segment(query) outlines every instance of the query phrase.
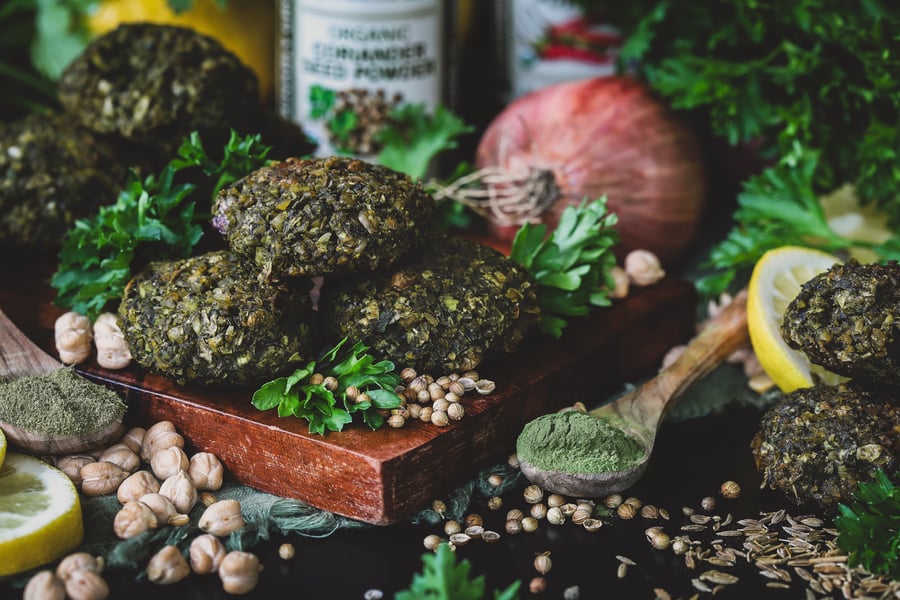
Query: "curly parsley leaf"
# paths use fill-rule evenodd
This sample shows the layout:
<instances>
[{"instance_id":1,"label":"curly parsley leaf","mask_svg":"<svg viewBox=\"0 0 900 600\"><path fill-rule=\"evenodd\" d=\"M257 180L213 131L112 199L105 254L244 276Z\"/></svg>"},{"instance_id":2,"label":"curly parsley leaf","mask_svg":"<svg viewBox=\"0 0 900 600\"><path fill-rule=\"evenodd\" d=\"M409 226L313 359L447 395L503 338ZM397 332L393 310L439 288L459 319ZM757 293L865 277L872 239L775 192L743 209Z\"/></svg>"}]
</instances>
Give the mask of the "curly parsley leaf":
<instances>
[{"instance_id":1,"label":"curly parsley leaf","mask_svg":"<svg viewBox=\"0 0 900 600\"><path fill-rule=\"evenodd\" d=\"M217 163L207 156L196 133L189 136L179 149L179 157L171 161L158 176L149 175L142 180L133 172L114 204L101 207L96 215L76 221L63 240L57 269L51 279L51 284L57 291L56 303L93 319L111 303L120 300L137 262L189 256L202 234L194 200L189 199L197 186L192 182L177 182L176 175L190 167L199 167L206 176L217 177L216 187L235 180L264 163L268 149L260 144L258 136L238 137L233 131L222 160Z\"/></svg>"},{"instance_id":2,"label":"curly parsley leaf","mask_svg":"<svg viewBox=\"0 0 900 600\"><path fill-rule=\"evenodd\" d=\"M861 482L851 505L839 504L839 515L834 518L835 526L839 533L835 544L848 553L850 566L861 566L871 573L878 575L886 575L896 579L900 576L900 488L896 487L882 470L877 470L875 481Z\"/></svg>"},{"instance_id":3,"label":"curly parsley leaf","mask_svg":"<svg viewBox=\"0 0 900 600\"><path fill-rule=\"evenodd\" d=\"M486 585L484 575L472 578L471 573L471 564L466 558L457 563L456 555L447 544L440 544L434 553L422 554L423 571L414 575L409 589L399 591L394 595L395 600L416 600L424 598L435 600L483 600ZM503 590L495 590L493 596L495 600L515 600L519 598L520 581L515 581Z\"/></svg>"},{"instance_id":4,"label":"curly parsley leaf","mask_svg":"<svg viewBox=\"0 0 900 600\"><path fill-rule=\"evenodd\" d=\"M607 200L605 196L591 202L586 199L577 206L571 205L564 210L554 231L548 237L546 224L523 224L514 238L510 254L510 258L524 267L533 275L538 284L537 295L541 311L540 330L555 337L560 337L569 317L587 315L591 306L607 306L611 304L608 292L614 285L610 271L617 262L611 248L620 240L616 229L617 215L607 212Z\"/></svg>"},{"instance_id":5,"label":"curly parsley leaf","mask_svg":"<svg viewBox=\"0 0 900 600\"><path fill-rule=\"evenodd\" d=\"M376 133L375 140L384 145L376 158L380 164L409 175L415 179L421 179L425 176L434 157L442 151L456 148L458 136L473 131L473 127L467 124L460 118L442 105L438 105L432 114L428 113L424 104L405 103L391 111L391 124Z\"/></svg>"},{"instance_id":6,"label":"curly parsley leaf","mask_svg":"<svg viewBox=\"0 0 900 600\"><path fill-rule=\"evenodd\" d=\"M821 158L819 154L803 148L798 144L778 164L747 180L738 196L738 205L733 216L735 223L724 239L712 247L706 265L714 270L697 282L698 290L705 295L714 296L723 291L739 278L746 277L753 266L766 251L785 245L796 245L816 248L835 254L841 254L853 248L865 248L874 252L881 260L900 259L900 233L882 244L844 237L830 227L813 182L818 175Z\"/></svg>"},{"instance_id":7,"label":"curly parsley leaf","mask_svg":"<svg viewBox=\"0 0 900 600\"><path fill-rule=\"evenodd\" d=\"M258 410L269 410L277 408L279 417L293 416L309 421L309 432L322 435L329 431L341 431L345 425L352 422L354 413L361 413L363 422L374 430L382 426L384 420L380 410L396 408L402 404L401 398L394 390L400 380L393 363L387 360L377 361L368 353L369 347L359 342L346 349L347 338L344 338L315 361L311 361L288 376L278 378L264 384L253 394L251 402ZM325 384L325 378L335 377L337 385L329 389ZM349 387L355 387L361 394L352 398L346 393Z\"/></svg>"}]
</instances>

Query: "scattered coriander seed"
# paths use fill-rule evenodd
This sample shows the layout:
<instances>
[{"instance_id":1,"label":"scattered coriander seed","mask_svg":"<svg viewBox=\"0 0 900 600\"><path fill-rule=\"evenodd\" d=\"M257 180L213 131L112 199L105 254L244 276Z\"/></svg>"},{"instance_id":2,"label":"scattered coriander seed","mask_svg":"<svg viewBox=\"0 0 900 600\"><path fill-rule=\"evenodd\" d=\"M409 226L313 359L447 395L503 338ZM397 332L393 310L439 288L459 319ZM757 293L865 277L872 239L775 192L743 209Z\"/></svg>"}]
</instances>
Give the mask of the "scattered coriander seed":
<instances>
[{"instance_id":1,"label":"scattered coriander seed","mask_svg":"<svg viewBox=\"0 0 900 600\"><path fill-rule=\"evenodd\" d=\"M554 525L560 525L564 524L566 520L566 516L563 511L561 507L552 507L547 510L546 518L548 522Z\"/></svg>"},{"instance_id":2,"label":"scattered coriander seed","mask_svg":"<svg viewBox=\"0 0 900 600\"><path fill-rule=\"evenodd\" d=\"M461 376L461 378L468 378L474 380L472 381L477 381L481 378L478 372L474 370L469 370L464 372Z\"/></svg>"},{"instance_id":3,"label":"scattered coriander seed","mask_svg":"<svg viewBox=\"0 0 900 600\"><path fill-rule=\"evenodd\" d=\"M428 390L431 401L433 401L444 398L445 393L442 387L438 383L433 383L428 386Z\"/></svg>"},{"instance_id":4,"label":"scattered coriander seed","mask_svg":"<svg viewBox=\"0 0 900 600\"><path fill-rule=\"evenodd\" d=\"M289 560L295 556L295 548L292 544L288 543L282 543L278 548L278 553L279 557L283 560Z\"/></svg>"},{"instance_id":5,"label":"scattered coriander seed","mask_svg":"<svg viewBox=\"0 0 900 600\"><path fill-rule=\"evenodd\" d=\"M676 555L683 555L689 550L690 546L689 542L685 538L681 537L676 537L676 539L672 542L671 546L673 551Z\"/></svg>"},{"instance_id":6,"label":"scattered coriander seed","mask_svg":"<svg viewBox=\"0 0 900 600\"><path fill-rule=\"evenodd\" d=\"M452 520L447 520L444 524L444 531L448 536L462 531L462 526L458 521L450 519Z\"/></svg>"},{"instance_id":7,"label":"scattered coriander seed","mask_svg":"<svg viewBox=\"0 0 900 600\"><path fill-rule=\"evenodd\" d=\"M522 530L522 520L516 519L508 519L505 523L504 529L508 534L513 535L520 533Z\"/></svg>"},{"instance_id":8,"label":"scattered coriander seed","mask_svg":"<svg viewBox=\"0 0 900 600\"><path fill-rule=\"evenodd\" d=\"M463 405L459 403L451 403L448 407L446 412L450 419L456 421L460 420L464 417L465 413L465 409Z\"/></svg>"},{"instance_id":9,"label":"scattered coriander seed","mask_svg":"<svg viewBox=\"0 0 900 600\"><path fill-rule=\"evenodd\" d=\"M420 412L422 408L421 404L408 404L409 416L410 419L420 419Z\"/></svg>"},{"instance_id":10,"label":"scattered coriander seed","mask_svg":"<svg viewBox=\"0 0 900 600\"><path fill-rule=\"evenodd\" d=\"M310 376L309 381L310 385L318 385L323 384L325 377L320 373L315 373Z\"/></svg>"},{"instance_id":11,"label":"scattered coriander seed","mask_svg":"<svg viewBox=\"0 0 900 600\"><path fill-rule=\"evenodd\" d=\"M437 513L442 517L446 514L447 510L447 506L445 502L439 499L435 499L432 503L431 507L433 511Z\"/></svg>"},{"instance_id":12,"label":"scattered coriander seed","mask_svg":"<svg viewBox=\"0 0 900 600\"><path fill-rule=\"evenodd\" d=\"M584 523L584 521L591 517L593 511L593 507L587 504L579 504L578 506L571 516L572 522L579 525Z\"/></svg>"},{"instance_id":13,"label":"scattered coriander seed","mask_svg":"<svg viewBox=\"0 0 900 600\"><path fill-rule=\"evenodd\" d=\"M613 509L618 507L622 502L622 496L618 494L613 494L604 498L602 502L608 508Z\"/></svg>"},{"instance_id":14,"label":"scattered coriander seed","mask_svg":"<svg viewBox=\"0 0 900 600\"><path fill-rule=\"evenodd\" d=\"M450 543L457 547L461 547L468 543L471 539L471 537L465 533L456 533L448 537L449 538Z\"/></svg>"},{"instance_id":15,"label":"scattered coriander seed","mask_svg":"<svg viewBox=\"0 0 900 600\"><path fill-rule=\"evenodd\" d=\"M481 379L475 382L475 388L476 392L482 395L489 395L495 391L496 385L492 380Z\"/></svg>"},{"instance_id":16,"label":"scattered coriander seed","mask_svg":"<svg viewBox=\"0 0 900 600\"><path fill-rule=\"evenodd\" d=\"M490 543L500 540L500 534L495 531L491 530L484 530L482 533L481 538L484 542Z\"/></svg>"},{"instance_id":17,"label":"scattered coriander seed","mask_svg":"<svg viewBox=\"0 0 900 600\"><path fill-rule=\"evenodd\" d=\"M537 485L532 484L526 487L523 492L523 496L525 501L530 504L535 504L539 502L543 499L543 490Z\"/></svg>"},{"instance_id":18,"label":"scattered coriander seed","mask_svg":"<svg viewBox=\"0 0 900 600\"><path fill-rule=\"evenodd\" d=\"M693 508L687 506L683 506L682 509L682 513L686 516L690 516L694 514L695 512Z\"/></svg>"},{"instance_id":19,"label":"scattered coriander seed","mask_svg":"<svg viewBox=\"0 0 900 600\"><path fill-rule=\"evenodd\" d=\"M526 532L530 533L537 530L539 524L537 520L530 516L528 517L524 517L521 522L521 529Z\"/></svg>"},{"instance_id":20,"label":"scattered coriander seed","mask_svg":"<svg viewBox=\"0 0 900 600\"><path fill-rule=\"evenodd\" d=\"M577 509L577 505L572 502L567 502L559 507L565 517L571 517Z\"/></svg>"},{"instance_id":21,"label":"scattered coriander seed","mask_svg":"<svg viewBox=\"0 0 900 600\"><path fill-rule=\"evenodd\" d=\"M483 526L483 519L481 515L476 513L472 513L465 516L464 522L466 527L475 526Z\"/></svg>"},{"instance_id":22,"label":"scattered coriander seed","mask_svg":"<svg viewBox=\"0 0 900 600\"><path fill-rule=\"evenodd\" d=\"M563 600L580 600L580 587L576 585L565 588L563 595Z\"/></svg>"},{"instance_id":23,"label":"scattered coriander seed","mask_svg":"<svg viewBox=\"0 0 900 600\"><path fill-rule=\"evenodd\" d=\"M416 395L416 400L421 404L428 404L431 400L431 396L427 390L419 390Z\"/></svg>"},{"instance_id":24,"label":"scattered coriander seed","mask_svg":"<svg viewBox=\"0 0 900 600\"><path fill-rule=\"evenodd\" d=\"M457 380L463 387L464 391L470 391L475 389L476 380L469 378L465 377L461 377Z\"/></svg>"},{"instance_id":25,"label":"scattered coriander seed","mask_svg":"<svg viewBox=\"0 0 900 600\"><path fill-rule=\"evenodd\" d=\"M546 580L542 577L533 577L529 583L529 589L530 593L535 594L539 594L543 593L546 589Z\"/></svg>"},{"instance_id":26,"label":"scattered coriander seed","mask_svg":"<svg viewBox=\"0 0 900 600\"><path fill-rule=\"evenodd\" d=\"M519 468L520 465L517 453L511 453L507 459L507 463L510 467L515 468Z\"/></svg>"},{"instance_id":27,"label":"scattered coriander seed","mask_svg":"<svg viewBox=\"0 0 900 600\"><path fill-rule=\"evenodd\" d=\"M633 505L624 502L618 506L616 510L619 517L623 519L632 519L635 515L637 511Z\"/></svg>"},{"instance_id":28,"label":"scattered coriander seed","mask_svg":"<svg viewBox=\"0 0 900 600\"><path fill-rule=\"evenodd\" d=\"M356 396L355 403L358 404L362 404L369 403L371 400L370 396L365 392L362 392Z\"/></svg>"},{"instance_id":29,"label":"scattered coriander seed","mask_svg":"<svg viewBox=\"0 0 900 600\"><path fill-rule=\"evenodd\" d=\"M670 536L659 528L652 528L647 531L647 538L653 548L660 550L666 550L670 545Z\"/></svg>"},{"instance_id":30,"label":"scattered coriander seed","mask_svg":"<svg viewBox=\"0 0 900 600\"><path fill-rule=\"evenodd\" d=\"M599 530L603 524L600 519L593 518L589 518L584 521L582 525L587 531L592 532Z\"/></svg>"},{"instance_id":31,"label":"scattered coriander seed","mask_svg":"<svg viewBox=\"0 0 900 600\"><path fill-rule=\"evenodd\" d=\"M427 387L428 385L424 376L416 376L409 382L408 387L412 390L418 393L422 391L427 391Z\"/></svg>"},{"instance_id":32,"label":"scattered coriander seed","mask_svg":"<svg viewBox=\"0 0 900 600\"><path fill-rule=\"evenodd\" d=\"M483 526L479 525L471 525L465 529L464 533L472 539L480 539L482 535L484 530Z\"/></svg>"},{"instance_id":33,"label":"scattered coriander seed","mask_svg":"<svg viewBox=\"0 0 900 600\"><path fill-rule=\"evenodd\" d=\"M702 509L706 511L711 511L715 509L716 505L716 499L711 496L707 496L702 498L700 504Z\"/></svg>"},{"instance_id":34,"label":"scattered coriander seed","mask_svg":"<svg viewBox=\"0 0 900 600\"><path fill-rule=\"evenodd\" d=\"M720 488L720 492L723 497L727 499L737 499L740 495L741 489L739 484L730 480L723 483Z\"/></svg>"},{"instance_id":35,"label":"scattered coriander seed","mask_svg":"<svg viewBox=\"0 0 900 600\"><path fill-rule=\"evenodd\" d=\"M344 392L346 398L352 402L356 403L355 402L361 392L361 391L356 385L351 385L346 388Z\"/></svg>"},{"instance_id":36,"label":"scattered coriander seed","mask_svg":"<svg viewBox=\"0 0 900 600\"><path fill-rule=\"evenodd\" d=\"M524 518L524 514L522 510L517 508L515 508L508 511L506 516L507 520L520 520Z\"/></svg>"},{"instance_id":37,"label":"scattered coriander seed","mask_svg":"<svg viewBox=\"0 0 900 600\"><path fill-rule=\"evenodd\" d=\"M536 571L542 575L548 574L552 567L552 562L549 551L546 551L537 555L534 560L534 567Z\"/></svg>"},{"instance_id":38,"label":"scattered coriander seed","mask_svg":"<svg viewBox=\"0 0 900 600\"><path fill-rule=\"evenodd\" d=\"M377 589L369 589L364 593L363 600L382 600L384 597L384 591Z\"/></svg>"},{"instance_id":39,"label":"scattered coriander seed","mask_svg":"<svg viewBox=\"0 0 900 600\"><path fill-rule=\"evenodd\" d=\"M657 507L651 504L643 505L640 510L640 514L643 518L648 519L655 519L659 517L659 511Z\"/></svg>"},{"instance_id":40,"label":"scattered coriander seed","mask_svg":"<svg viewBox=\"0 0 900 600\"><path fill-rule=\"evenodd\" d=\"M502 507L503 503L502 497L498 496L493 496L488 499L487 504L489 510L498 510Z\"/></svg>"},{"instance_id":41,"label":"scattered coriander seed","mask_svg":"<svg viewBox=\"0 0 900 600\"><path fill-rule=\"evenodd\" d=\"M450 420L448 414L445 410L433 410L430 420L431 420L431 423L439 427L444 427L448 425Z\"/></svg>"},{"instance_id":42,"label":"scattered coriander seed","mask_svg":"<svg viewBox=\"0 0 900 600\"><path fill-rule=\"evenodd\" d=\"M641 509L643 505L642 501L638 498L631 496L633 497L628 497L622 502L624 503L632 505L636 511Z\"/></svg>"},{"instance_id":43,"label":"scattered coriander seed","mask_svg":"<svg viewBox=\"0 0 900 600\"><path fill-rule=\"evenodd\" d=\"M538 520L544 519L547 515L548 507L544 504L539 502L530 506L529 512L532 517Z\"/></svg>"},{"instance_id":44,"label":"scattered coriander seed","mask_svg":"<svg viewBox=\"0 0 900 600\"><path fill-rule=\"evenodd\" d=\"M415 369L411 367L406 367L400 371L400 376L403 381L408 383L417 377L417 373Z\"/></svg>"},{"instance_id":45,"label":"scattered coriander seed","mask_svg":"<svg viewBox=\"0 0 900 600\"><path fill-rule=\"evenodd\" d=\"M490 475L487 479L487 482L493 487L499 487L504 481L503 476L495 473Z\"/></svg>"},{"instance_id":46,"label":"scattered coriander seed","mask_svg":"<svg viewBox=\"0 0 900 600\"><path fill-rule=\"evenodd\" d=\"M660 508L659 511L659 515L662 519L667 520L671 519L670 518L670 514L666 509Z\"/></svg>"},{"instance_id":47,"label":"scattered coriander seed","mask_svg":"<svg viewBox=\"0 0 900 600\"><path fill-rule=\"evenodd\" d=\"M451 381L448 387L448 393L456 396L457 400L465 394L466 390L464 384L457 380L458 381Z\"/></svg>"},{"instance_id":48,"label":"scattered coriander seed","mask_svg":"<svg viewBox=\"0 0 900 600\"><path fill-rule=\"evenodd\" d=\"M450 404L445 398L440 398L433 401L432 406L433 411L438 412L436 411L441 411L446 412Z\"/></svg>"},{"instance_id":49,"label":"scattered coriander seed","mask_svg":"<svg viewBox=\"0 0 900 600\"><path fill-rule=\"evenodd\" d=\"M431 422L433 410L430 406L424 406L420 409L419 416L420 420L427 423Z\"/></svg>"},{"instance_id":50,"label":"scattered coriander seed","mask_svg":"<svg viewBox=\"0 0 900 600\"><path fill-rule=\"evenodd\" d=\"M424 538L423 544L426 549L431 550L435 550L443 540L439 535L434 534L430 534Z\"/></svg>"},{"instance_id":51,"label":"scattered coriander seed","mask_svg":"<svg viewBox=\"0 0 900 600\"><path fill-rule=\"evenodd\" d=\"M387 421L388 425L393 428L401 428L405 426L406 422L406 418L401 414L391 414Z\"/></svg>"},{"instance_id":52,"label":"scattered coriander seed","mask_svg":"<svg viewBox=\"0 0 900 600\"><path fill-rule=\"evenodd\" d=\"M447 390L451 381L450 377L445 375L446 376L441 376L434 382L438 385L444 390Z\"/></svg>"},{"instance_id":53,"label":"scattered coriander seed","mask_svg":"<svg viewBox=\"0 0 900 600\"><path fill-rule=\"evenodd\" d=\"M328 376L324 378L322 383L323 387L332 392L336 391L339 387L339 383L336 377L332 376Z\"/></svg>"},{"instance_id":54,"label":"scattered coriander seed","mask_svg":"<svg viewBox=\"0 0 900 600\"><path fill-rule=\"evenodd\" d=\"M409 418L410 412L408 406L405 405L392 409L391 410L391 415L395 415L403 417L405 425L405 420Z\"/></svg>"},{"instance_id":55,"label":"scattered coriander seed","mask_svg":"<svg viewBox=\"0 0 900 600\"><path fill-rule=\"evenodd\" d=\"M565 497L557 493L552 493L547 498L547 503L548 507L561 506L566 503Z\"/></svg>"}]
</instances>

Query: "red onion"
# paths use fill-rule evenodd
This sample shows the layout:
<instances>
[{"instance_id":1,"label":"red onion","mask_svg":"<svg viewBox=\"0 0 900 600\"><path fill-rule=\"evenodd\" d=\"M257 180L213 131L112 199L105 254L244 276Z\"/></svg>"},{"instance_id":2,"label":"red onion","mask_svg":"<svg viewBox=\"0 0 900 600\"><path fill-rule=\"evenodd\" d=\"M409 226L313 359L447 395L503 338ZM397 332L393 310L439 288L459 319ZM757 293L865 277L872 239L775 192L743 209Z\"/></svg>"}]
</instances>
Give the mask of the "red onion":
<instances>
[{"instance_id":1,"label":"red onion","mask_svg":"<svg viewBox=\"0 0 900 600\"><path fill-rule=\"evenodd\" d=\"M630 78L617 76L595 78L552 85L513 100L489 125L478 144L476 159L479 179L487 188L482 203L490 209L484 212L496 230L515 231L524 220L542 220L552 231L566 205L607 196L609 210L619 216L620 252L636 249L652 250L666 265L679 259L696 237L704 210L706 183L701 148L692 130L676 119L675 115L642 84Z\"/></svg>"}]
</instances>

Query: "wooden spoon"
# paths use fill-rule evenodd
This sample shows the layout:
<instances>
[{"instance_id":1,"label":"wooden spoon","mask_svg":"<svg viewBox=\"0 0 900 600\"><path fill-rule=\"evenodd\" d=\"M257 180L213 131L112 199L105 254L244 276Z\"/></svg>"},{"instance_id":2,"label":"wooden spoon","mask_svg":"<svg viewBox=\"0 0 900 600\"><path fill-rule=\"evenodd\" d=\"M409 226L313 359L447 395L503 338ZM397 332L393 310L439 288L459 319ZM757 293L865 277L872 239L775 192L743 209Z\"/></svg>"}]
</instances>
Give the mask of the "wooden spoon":
<instances>
[{"instance_id":1,"label":"wooden spoon","mask_svg":"<svg viewBox=\"0 0 900 600\"><path fill-rule=\"evenodd\" d=\"M104 445L122 434L124 430L121 418L94 431L79 435L64 435L33 431L0 420L0 427L11 444L37 454L49 454L54 455L73 454ZM0 309L0 380L6 381L24 376L43 375L65 366L43 351L18 329Z\"/></svg>"},{"instance_id":2,"label":"wooden spoon","mask_svg":"<svg viewBox=\"0 0 900 600\"><path fill-rule=\"evenodd\" d=\"M520 469L526 477L546 490L575 497L599 497L629 488L643 475L652 452L657 431L665 415L687 388L710 372L734 351L746 344L749 338L746 317L747 290L742 290L723 311L710 321L702 331L692 339L677 360L653 378L617 399L590 412L591 416L605 420L635 437L644 446L644 456L630 468L619 471L591 473L578 473L554 470L542 470L520 459Z\"/></svg>"}]
</instances>

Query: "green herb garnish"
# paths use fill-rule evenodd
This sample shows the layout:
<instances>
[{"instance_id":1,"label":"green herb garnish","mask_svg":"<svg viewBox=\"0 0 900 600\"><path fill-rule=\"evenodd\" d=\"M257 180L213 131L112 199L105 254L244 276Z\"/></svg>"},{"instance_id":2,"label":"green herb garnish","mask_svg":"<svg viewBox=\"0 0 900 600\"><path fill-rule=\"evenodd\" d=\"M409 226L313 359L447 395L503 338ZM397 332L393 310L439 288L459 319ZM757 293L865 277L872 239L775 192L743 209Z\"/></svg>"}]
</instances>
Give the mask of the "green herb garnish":
<instances>
[{"instance_id":1,"label":"green herb garnish","mask_svg":"<svg viewBox=\"0 0 900 600\"><path fill-rule=\"evenodd\" d=\"M851 505L839 504L839 515L835 517L834 522L839 534L835 543L843 550L849 553L849 566L861 566L874 575L886 575L895 579L900 577L900 488L896 487L880 468L876 473L875 481L861 482Z\"/></svg>"},{"instance_id":2,"label":"green herb garnish","mask_svg":"<svg viewBox=\"0 0 900 600\"><path fill-rule=\"evenodd\" d=\"M698 279L697 288L706 295L713 296L727 288L739 275L748 273L766 251L786 245L796 245L817 248L830 253L840 253L852 248L867 248L883 259L900 259L900 236L894 236L882 244L847 238L833 231L829 226L814 185L820 162L819 156L798 146L777 165L746 181L738 198L738 206L734 214L735 225L722 240L712 248L705 266L714 267L715 273Z\"/></svg>"},{"instance_id":3,"label":"green herb garnish","mask_svg":"<svg viewBox=\"0 0 900 600\"><path fill-rule=\"evenodd\" d=\"M260 410L270 410L277 407L279 417L293 416L306 419L309 423L309 432L322 435L329 431L341 431L346 424L352 422L354 413L361 413L363 421L373 430L381 427L384 419L379 410L395 408L401 405L401 397L393 390L400 382L400 376L394 372L394 363L387 360L377 361L368 353L369 347L359 342L348 349L343 348L348 338L344 338L316 361L311 361L288 376L275 379L261 386L252 396L252 405ZM318 379L334 377L338 384L332 389L326 388L326 382ZM347 391L352 386L361 393L355 398L348 397ZM364 393L369 399L360 402L360 397ZM310 380L315 375L321 375L315 379L315 384Z\"/></svg>"},{"instance_id":4,"label":"green herb garnish","mask_svg":"<svg viewBox=\"0 0 900 600\"><path fill-rule=\"evenodd\" d=\"M467 124L444 106L438 105L433 114L427 112L424 104L408 104L403 104L391 111L391 124L376 133L375 139L384 145L376 158L380 164L409 175L415 179L424 178L434 157L443 151L457 148L457 139L460 135L473 131L473 127Z\"/></svg>"},{"instance_id":5,"label":"green herb garnish","mask_svg":"<svg viewBox=\"0 0 900 600\"><path fill-rule=\"evenodd\" d=\"M569 317L587 315L591 306L610 306L609 291L615 286L610 272L616 261L612 248L620 239L614 227L617 222L617 215L607 212L605 196L590 202L584 200L577 206L571 205L565 208L556 227L548 237L546 224L523 224L515 236L509 257L527 269L535 278L538 284L537 294L541 313L540 330L560 338Z\"/></svg>"},{"instance_id":6,"label":"green herb garnish","mask_svg":"<svg viewBox=\"0 0 900 600\"><path fill-rule=\"evenodd\" d=\"M126 186L120 193L115 203L101 208L94 217L78 220L64 238L59 256L60 262L50 284L57 290L56 303L94 319L111 302L120 299L127 283L131 279L136 262L189 256L202 234L194 201L188 199L197 186L192 182L176 182L176 173L197 166L204 175L216 178L214 191L263 164L269 149L261 144L259 136L240 137L233 131L220 162L213 161L206 153L196 132L186 138L179 149L179 157L171 161L158 176L149 175L142 180L132 172Z\"/></svg>"},{"instance_id":7,"label":"green herb garnish","mask_svg":"<svg viewBox=\"0 0 900 600\"><path fill-rule=\"evenodd\" d=\"M486 583L484 576L470 577L471 563L466 558L457 563L456 555L447 544L441 543L433 553L429 552L422 555L423 571L414 575L411 585L408 589L399 591L394 596L395 600L418 600L422 599L441 600L484 600ZM493 594L494 600L514 600L518 598L521 582L517 580L503 590L495 590Z\"/></svg>"}]
</instances>

